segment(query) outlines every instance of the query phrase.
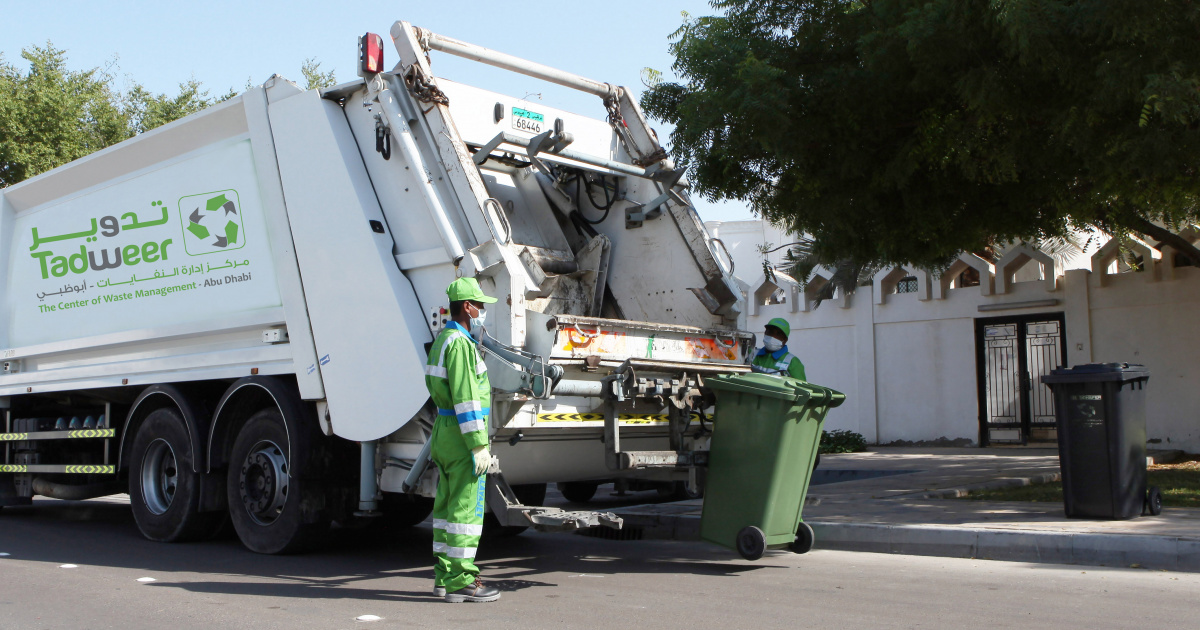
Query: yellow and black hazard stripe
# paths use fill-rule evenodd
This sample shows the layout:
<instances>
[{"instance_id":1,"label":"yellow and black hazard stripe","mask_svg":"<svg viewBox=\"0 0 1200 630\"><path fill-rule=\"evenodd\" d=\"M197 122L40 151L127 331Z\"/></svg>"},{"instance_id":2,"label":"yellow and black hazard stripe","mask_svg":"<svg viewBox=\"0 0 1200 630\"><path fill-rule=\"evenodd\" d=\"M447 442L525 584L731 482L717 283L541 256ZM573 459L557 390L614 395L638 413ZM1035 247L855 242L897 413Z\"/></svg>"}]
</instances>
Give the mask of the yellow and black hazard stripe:
<instances>
[{"instance_id":1,"label":"yellow and black hazard stripe","mask_svg":"<svg viewBox=\"0 0 1200 630\"><path fill-rule=\"evenodd\" d=\"M62 431L49 431L22 433L0 433L0 442L9 441L73 439L115 438L116 430L112 428L106 429L89 429Z\"/></svg>"},{"instance_id":2,"label":"yellow and black hazard stripe","mask_svg":"<svg viewBox=\"0 0 1200 630\"><path fill-rule=\"evenodd\" d=\"M546 413L537 415L537 422L573 422L604 421L604 414L600 413Z\"/></svg>"},{"instance_id":3,"label":"yellow and black hazard stripe","mask_svg":"<svg viewBox=\"0 0 1200 630\"><path fill-rule=\"evenodd\" d=\"M112 474L116 472L114 465L54 465L32 464L28 465L12 464L0 464L0 473L54 473L77 474Z\"/></svg>"},{"instance_id":4,"label":"yellow and black hazard stripe","mask_svg":"<svg viewBox=\"0 0 1200 630\"><path fill-rule=\"evenodd\" d=\"M114 437L116 430L111 428L109 429L90 429L69 431L68 438L73 439L102 438Z\"/></svg>"},{"instance_id":5,"label":"yellow and black hazard stripe","mask_svg":"<svg viewBox=\"0 0 1200 630\"><path fill-rule=\"evenodd\" d=\"M114 466L110 465L68 465L63 472L70 474L112 474L114 471Z\"/></svg>"},{"instance_id":6,"label":"yellow and black hazard stripe","mask_svg":"<svg viewBox=\"0 0 1200 630\"><path fill-rule=\"evenodd\" d=\"M602 422L604 418L604 413L545 413L537 415L537 422ZM636 414L625 413L617 415L620 424L665 424L669 422L668 414ZM699 415L692 413L690 421L699 421Z\"/></svg>"}]
</instances>

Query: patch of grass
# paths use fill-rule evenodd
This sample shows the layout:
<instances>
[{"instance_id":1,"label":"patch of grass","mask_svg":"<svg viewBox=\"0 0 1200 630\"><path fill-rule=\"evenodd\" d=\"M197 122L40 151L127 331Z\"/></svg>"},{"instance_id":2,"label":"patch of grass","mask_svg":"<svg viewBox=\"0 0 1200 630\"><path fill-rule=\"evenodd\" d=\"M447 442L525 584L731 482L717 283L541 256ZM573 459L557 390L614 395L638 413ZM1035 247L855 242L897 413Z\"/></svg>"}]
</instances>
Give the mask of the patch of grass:
<instances>
[{"instance_id":1,"label":"patch of grass","mask_svg":"<svg viewBox=\"0 0 1200 630\"><path fill-rule=\"evenodd\" d=\"M1190 456L1186 459L1168 464L1151 466L1148 471L1148 486L1157 486L1162 494L1164 506L1200 508L1200 456ZM1062 486L1061 481L1029 486L972 492L965 498L970 500L989 501L1055 502L1063 502Z\"/></svg>"},{"instance_id":2,"label":"patch of grass","mask_svg":"<svg viewBox=\"0 0 1200 630\"><path fill-rule=\"evenodd\" d=\"M964 498L971 500L988 501L1052 502L1063 502L1062 482L1052 482L1042 484L990 490L974 491Z\"/></svg>"},{"instance_id":3,"label":"patch of grass","mask_svg":"<svg viewBox=\"0 0 1200 630\"><path fill-rule=\"evenodd\" d=\"M1200 469L1194 470L1152 470L1148 472L1148 485L1159 486L1164 506L1200 508Z\"/></svg>"}]
</instances>

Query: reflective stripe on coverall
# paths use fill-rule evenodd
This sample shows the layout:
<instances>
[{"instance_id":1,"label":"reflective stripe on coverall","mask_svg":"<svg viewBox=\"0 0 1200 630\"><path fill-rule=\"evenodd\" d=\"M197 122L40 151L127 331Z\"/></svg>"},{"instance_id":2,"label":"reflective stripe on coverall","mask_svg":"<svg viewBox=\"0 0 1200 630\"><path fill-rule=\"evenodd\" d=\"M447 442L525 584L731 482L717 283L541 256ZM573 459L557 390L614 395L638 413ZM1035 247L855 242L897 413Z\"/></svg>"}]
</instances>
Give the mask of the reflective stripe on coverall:
<instances>
[{"instance_id":1,"label":"reflective stripe on coverall","mask_svg":"<svg viewBox=\"0 0 1200 630\"><path fill-rule=\"evenodd\" d=\"M435 584L453 592L473 583L480 571L473 562L479 542L485 511L486 475L475 476L472 449L488 445L487 421L490 409L490 385L484 362L478 354L473 337L457 323L451 321L432 344L425 371L427 388L438 411L432 434L431 458L438 467L439 477L432 516Z\"/></svg>"}]
</instances>

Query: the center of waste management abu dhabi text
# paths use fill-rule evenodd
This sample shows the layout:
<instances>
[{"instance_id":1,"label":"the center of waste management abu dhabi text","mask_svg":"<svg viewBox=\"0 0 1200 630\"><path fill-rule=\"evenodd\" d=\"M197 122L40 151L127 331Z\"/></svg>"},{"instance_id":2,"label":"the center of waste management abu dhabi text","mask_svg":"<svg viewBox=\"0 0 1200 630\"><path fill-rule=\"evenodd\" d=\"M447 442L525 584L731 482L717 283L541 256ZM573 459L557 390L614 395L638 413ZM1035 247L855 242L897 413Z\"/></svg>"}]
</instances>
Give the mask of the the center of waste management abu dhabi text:
<instances>
[{"instance_id":1,"label":"the center of waste management abu dhabi text","mask_svg":"<svg viewBox=\"0 0 1200 630\"><path fill-rule=\"evenodd\" d=\"M144 298L166 296L183 292L206 288L215 287L251 280L251 272L246 272L234 275L227 275L222 278L206 278L203 283L195 282L167 286L104 294L93 298L69 299L63 299L56 303L37 305L40 313L51 313L64 310L75 309ZM68 286L72 290L67 292L72 293L86 289L86 285L83 289Z\"/></svg>"}]
</instances>

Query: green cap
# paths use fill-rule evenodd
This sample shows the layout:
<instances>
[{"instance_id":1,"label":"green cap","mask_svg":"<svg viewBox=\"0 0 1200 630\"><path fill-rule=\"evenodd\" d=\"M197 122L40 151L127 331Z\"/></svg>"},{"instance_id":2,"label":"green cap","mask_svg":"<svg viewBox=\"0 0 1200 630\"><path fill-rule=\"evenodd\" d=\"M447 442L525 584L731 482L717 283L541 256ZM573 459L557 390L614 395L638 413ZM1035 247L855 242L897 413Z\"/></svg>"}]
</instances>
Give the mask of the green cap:
<instances>
[{"instance_id":1,"label":"green cap","mask_svg":"<svg viewBox=\"0 0 1200 630\"><path fill-rule=\"evenodd\" d=\"M775 327L782 331L785 337L790 337L790 326L786 320L782 318L774 318L765 325L769 327Z\"/></svg>"},{"instance_id":2,"label":"green cap","mask_svg":"<svg viewBox=\"0 0 1200 630\"><path fill-rule=\"evenodd\" d=\"M463 277L457 279L451 283L447 289L447 294L451 302L468 300L486 303L495 303L497 299L484 294L475 278L467 277Z\"/></svg>"}]
</instances>

